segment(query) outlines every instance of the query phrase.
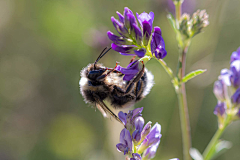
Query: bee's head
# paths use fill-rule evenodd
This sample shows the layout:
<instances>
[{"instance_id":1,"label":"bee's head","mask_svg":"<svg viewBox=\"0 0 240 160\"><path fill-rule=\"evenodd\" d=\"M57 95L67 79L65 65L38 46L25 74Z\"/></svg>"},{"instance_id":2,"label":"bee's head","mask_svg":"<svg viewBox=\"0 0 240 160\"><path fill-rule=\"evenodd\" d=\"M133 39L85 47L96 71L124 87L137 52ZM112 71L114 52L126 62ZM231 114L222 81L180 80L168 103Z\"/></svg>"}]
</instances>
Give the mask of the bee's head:
<instances>
[{"instance_id":1,"label":"bee's head","mask_svg":"<svg viewBox=\"0 0 240 160\"><path fill-rule=\"evenodd\" d=\"M103 74L106 70L107 69L102 68L101 69L93 70L89 71L88 76L87 74L87 78L89 78L89 79L94 81L95 80Z\"/></svg>"}]
</instances>

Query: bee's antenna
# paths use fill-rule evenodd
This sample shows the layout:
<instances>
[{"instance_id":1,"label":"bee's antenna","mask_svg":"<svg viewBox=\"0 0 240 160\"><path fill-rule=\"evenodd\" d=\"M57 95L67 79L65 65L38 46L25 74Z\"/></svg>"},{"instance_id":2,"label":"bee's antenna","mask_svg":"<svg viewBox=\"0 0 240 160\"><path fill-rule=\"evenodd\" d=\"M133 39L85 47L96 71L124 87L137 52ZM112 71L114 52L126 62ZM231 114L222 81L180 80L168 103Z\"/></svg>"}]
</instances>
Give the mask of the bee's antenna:
<instances>
[{"instance_id":1,"label":"bee's antenna","mask_svg":"<svg viewBox=\"0 0 240 160\"><path fill-rule=\"evenodd\" d=\"M94 68L95 68L95 65L108 51L111 50L111 47L109 49L107 49L108 47L104 48L104 50L101 52L98 58L97 58L97 60L95 61L95 63L94 63ZM106 49L107 49L107 50ZM106 50L106 51L105 50ZM105 51L105 52L104 52Z\"/></svg>"}]
</instances>

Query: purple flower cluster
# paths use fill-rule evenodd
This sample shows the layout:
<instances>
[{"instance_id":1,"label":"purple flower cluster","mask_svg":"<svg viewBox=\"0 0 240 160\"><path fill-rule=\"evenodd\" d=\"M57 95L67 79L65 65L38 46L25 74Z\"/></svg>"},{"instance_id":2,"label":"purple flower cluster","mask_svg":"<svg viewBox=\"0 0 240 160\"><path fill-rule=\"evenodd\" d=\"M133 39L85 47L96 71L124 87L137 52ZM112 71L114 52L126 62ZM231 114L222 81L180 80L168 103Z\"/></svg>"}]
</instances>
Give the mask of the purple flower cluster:
<instances>
[{"instance_id":1,"label":"purple flower cluster","mask_svg":"<svg viewBox=\"0 0 240 160\"><path fill-rule=\"evenodd\" d=\"M124 155L128 155L130 158L131 156L130 160L141 160L143 159L148 160L154 158L155 155L160 142L161 134L161 128L160 124L156 123L152 128L151 126L151 122L148 122L144 127L144 120L141 113L143 109L143 107L141 108L137 108L133 110L131 110L127 113L123 113L121 110L118 115L120 120L122 121L125 126L125 128L121 131L120 136L120 142L116 146L118 150L119 151L124 153Z\"/></svg>"},{"instance_id":2,"label":"purple flower cluster","mask_svg":"<svg viewBox=\"0 0 240 160\"><path fill-rule=\"evenodd\" d=\"M149 43L150 43L152 55L156 57L157 59L161 59L165 57L167 53L165 49L165 44L163 39L161 35L161 29L158 27L154 27L154 31L152 34L154 15L153 11L148 14L149 13L144 12L140 14L136 13L137 19L137 21L135 17L135 16L131 10L125 6L123 16L121 13L117 12L119 20L118 20L113 17L111 17L112 22L116 30L119 34L121 36L118 36L114 34L110 31L107 32L109 39L113 42L112 45L112 49L118 52L123 55L136 55L141 58L145 56ZM139 28L138 23L139 21L140 26ZM152 39L151 41L149 40Z\"/></svg>"},{"instance_id":3,"label":"purple flower cluster","mask_svg":"<svg viewBox=\"0 0 240 160\"><path fill-rule=\"evenodd\" d=\"M227 110L235 110L236 116L240 118L240 108L239 110L240 102L240 46L236 51L232 53L230 63L230 69L223 69L221 70L221 74L218 79L214 84L213 92L218 100L218 103L215 108L214 113L216 115L220 118L225 118L223 117L227 114Z\"/></svg>"}]
</instances>

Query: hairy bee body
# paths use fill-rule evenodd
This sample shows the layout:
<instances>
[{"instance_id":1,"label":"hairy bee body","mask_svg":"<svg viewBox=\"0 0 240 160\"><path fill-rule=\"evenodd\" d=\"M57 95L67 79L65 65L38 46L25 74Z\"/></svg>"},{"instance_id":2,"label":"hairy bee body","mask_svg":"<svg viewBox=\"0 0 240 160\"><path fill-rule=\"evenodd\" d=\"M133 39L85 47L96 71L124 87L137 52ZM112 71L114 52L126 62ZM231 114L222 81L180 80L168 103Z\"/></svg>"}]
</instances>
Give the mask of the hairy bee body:
<instances>
[{"instance_id":1,"label":"hairy bee body","mask_svg":"<svg viewBox=\"0 0 240 160\"><path fill-rule=\"evenodd\" d=\"M101 64L97 63L111 48L106 51L106 47L101 53L95 62L82 69L81 74L81 78L79 82L80 87L80 91L86 103L88 103L96 106L105 118L109 114L118 121L123 124L123 123L107 106L103 101L108 101L112 107L117 108L127 108L132 106L146 96L149 92L153 85L153 75L145 69L144 63L142 68L132 80L128 81L123 80L124 74L114 69L117 67L110 69L105 67Z\"/></svg>"},{"instance_id":2,"label":"hairy bee body","mask_svg":"<svg viewBox=\"0 0 240 160\"><path fill-rule=\"evenodd\" d=\"M131 89L127 94L124 92L118 89L119 88L124 90L127 86L130 81L124 81L123 79L123 75L122 73L114 72L110 73L109 75L104 78L100 80L96 80L97 77L89 77L89 73L92 71L101 71L98 76L100 76L109 72L104 66L100 64L96 64L94 70L94 64L89 64L88 66L81 71L80 89L81 93L83 96L86 103L88 103L96 105L96 98L93 96L97 95L100 99L102 101L106 100L106 101L110 102L113 107L116 108L127 108L132 106L146 96L149 92L153 85L153 76L150 72L145 69L144 73L141 77L139 81L133 84L134 85Z\"/></svg>"}]
</instances>

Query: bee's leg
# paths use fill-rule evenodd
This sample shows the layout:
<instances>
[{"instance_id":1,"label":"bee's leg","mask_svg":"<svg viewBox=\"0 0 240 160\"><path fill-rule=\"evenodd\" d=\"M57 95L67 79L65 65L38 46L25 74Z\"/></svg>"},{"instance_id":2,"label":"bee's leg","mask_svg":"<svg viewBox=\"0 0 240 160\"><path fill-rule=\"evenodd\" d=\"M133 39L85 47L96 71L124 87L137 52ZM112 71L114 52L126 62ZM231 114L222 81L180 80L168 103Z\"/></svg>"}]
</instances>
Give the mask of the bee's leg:
<instances>
[{"instance_id":1,"label":"bee's leg","mask_svg":"<svg viewBox=\"0 0 240 160\"><path fill-rule=\"evenodd\" d=\"M135 92L136 96L136 97L140 97L138 96L142 93L143 89L142 85L143 87L143 81L141 80L140 79L137 83Z\"/></svg>"},{"instance_id":2,"label":"bee's leg","mask_svg":"<svg viewBox=\"0 0 240 160\"><path fill-rule=\"evenodd\" d=\"M119 87L114 85L114 89L116 89L122 93L124 94L128 94L132 89L134 86L134 84L140 80L144 73L145 65L144 67L144 63L142 68L134 79L131 81L130 82L126 87L126 90L123 90L123 89Z\"/></svg>"},{"instance_id":3,"label":"bee's leg","mask_svg":"<svg viewBox=\"0 0 240 160\"><path fill-rule=\"evenodd\" d=\"M107 113L111 115L109 116L111 116L119 122L124 125L122 121L118 118L118 116L111 111L107 106L100 98L98 95L93 92L94 99L95 99L97 103L97 107L99 110L103 115L104 116L106 116Z\"/></svg>"},{"instance_id":4,"label":"bee's leg","mask_svg":"<svg viewBox=\"0 0 240 160\"><path fill-rule=\"evenodd\" d=\"M134 57L130 60L130 63L133 62L136 56L132 56Z\"/></svg>"},{"instance_id":5,"label":"bee's leg","mask_svg":"<svg viewBox=\"0 0 240 160\"><path fill-rule=\"evenodd\" d=\"M116 62L116 66L112 69L106 68L106 70L111 70L106 74L104 74L96 78L98 79L95 80L100 80L105 78L107 76L112 72L115 71L115 70L117 66L118 62Z\"/></svg>"},{"instance_id":6,"label":"bee's leg","mask_svg":"<svg viewBox=\"0 0 240 160\"><path fill-rule=\"evenodd\" d=\"M123 89L115 85L113 86L115 90L116 89L117 90L124 95L127 94L133 89L134 83L130 83L127 88L128 89Z\"/></svg>"}]
</instances>

